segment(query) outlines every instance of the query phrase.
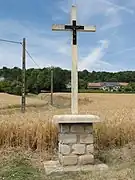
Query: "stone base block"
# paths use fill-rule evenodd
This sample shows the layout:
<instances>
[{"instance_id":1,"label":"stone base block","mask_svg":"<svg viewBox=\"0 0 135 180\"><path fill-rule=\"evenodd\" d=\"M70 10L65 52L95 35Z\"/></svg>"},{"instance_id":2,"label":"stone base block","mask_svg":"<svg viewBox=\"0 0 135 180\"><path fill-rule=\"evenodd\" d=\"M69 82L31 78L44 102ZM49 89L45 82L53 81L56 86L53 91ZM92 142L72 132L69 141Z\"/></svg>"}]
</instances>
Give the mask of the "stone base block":
<instances>
[{"instance_id":1,"label":"stone base block","mask_svg":"<svg viewBox=\"0 0 135 180\"><path fill-rule=\"evenodd\" d=\"M86 165L90 164L93 165L94 163L94 155L90 154L88 155L83 155L79 157L79 165Z\"/></svg>"},{"instance_id":2,"label":"stone base block","mask_svg":"<svg viewBox=\"0 0 135 180\"><path fill-rule=\"evenodd\" d=\"M66 166L64 167L59 164L59 161L46 161L48 162L44 162L45 173L48 175L52 174L53 173L58 173L73 172L82 172L80 171L84 172L87 171L85 172L92 171L101 171L106 170L106 171L108 170L108 166L105 164L90 165L76 166Z\"/></svg>"},{"instance_id":3,"label":"stone base block","mask_svg":"<svg viewBox=\"0 0 135 180\"><path fill-rule=\"evenodd\" d=\"M72 154L81 155L85 154L86 149L84 144L75 144L73 145L72 146L72 150L73 150Z\"/></svg>"},{"instance_id":4,"label":"stone base block","mask_svg":"<svg viewBox=\"0 0 135 180\"><path fill-rule=\"evenodd\" d=\"M78 161L78 156L76 155L72 155L64 156L60 154L59 155L59 160L62 166L68 166L77 165Z\"/></svg>"}]
</instances>

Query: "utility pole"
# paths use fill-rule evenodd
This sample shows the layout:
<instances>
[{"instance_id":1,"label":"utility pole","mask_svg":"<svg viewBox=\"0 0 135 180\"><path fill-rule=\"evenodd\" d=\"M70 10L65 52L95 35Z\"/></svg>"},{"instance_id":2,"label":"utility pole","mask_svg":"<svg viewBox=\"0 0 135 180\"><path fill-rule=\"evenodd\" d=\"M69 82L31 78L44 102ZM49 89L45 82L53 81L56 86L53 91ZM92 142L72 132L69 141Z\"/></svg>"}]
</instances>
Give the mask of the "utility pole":
<instances>
[{"instance_id":1,"label":"utility pole","mask_svg":"<svg viewBox=\"0 0 135 180\"><path fill-rule=\"evenodd\" d=\"M51 105L53 105L53 69L51 69Z\"/></svg>"},{"instance_id":2,"label":"utility pole","mask_svg":"<svg viewBox=\"0 0 135 180\"><path fill-rule=\"evenodd\" d=\"M26 75L25 77L26 71L26 50L25 52L26 46L26 40L27 39L23 38L22 51L22 96L21 111L23 113L25 113L26 99Z\"/></svg>"}]
</instances>

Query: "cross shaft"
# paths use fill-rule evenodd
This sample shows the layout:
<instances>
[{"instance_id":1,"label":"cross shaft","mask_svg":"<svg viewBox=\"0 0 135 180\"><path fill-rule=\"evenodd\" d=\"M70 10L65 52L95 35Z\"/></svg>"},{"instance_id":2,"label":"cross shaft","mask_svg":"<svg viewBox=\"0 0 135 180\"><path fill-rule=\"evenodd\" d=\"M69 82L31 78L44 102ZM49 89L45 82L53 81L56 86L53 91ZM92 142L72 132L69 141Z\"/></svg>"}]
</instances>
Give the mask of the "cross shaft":
<instances>
[{"instance_id":1,"label":"cross shaft","mask_svg":"<svg viewBox=\"0 0 135 180\"><path fill-rule=\"evenodd\" d=\"M94 32L96 31L96 27L94 26L85 26L77 25L76 8L76 6L72 6L71 21L71 25L56 25L56 24L52 26L52 30L55 31L71 31L72 33L72 63L71 80L71 91L72 93L71 100L72 98L71 105L72 114L78 114L78 60L77 43L77 31L80 32Z\"/></svg>"}]
</instances>

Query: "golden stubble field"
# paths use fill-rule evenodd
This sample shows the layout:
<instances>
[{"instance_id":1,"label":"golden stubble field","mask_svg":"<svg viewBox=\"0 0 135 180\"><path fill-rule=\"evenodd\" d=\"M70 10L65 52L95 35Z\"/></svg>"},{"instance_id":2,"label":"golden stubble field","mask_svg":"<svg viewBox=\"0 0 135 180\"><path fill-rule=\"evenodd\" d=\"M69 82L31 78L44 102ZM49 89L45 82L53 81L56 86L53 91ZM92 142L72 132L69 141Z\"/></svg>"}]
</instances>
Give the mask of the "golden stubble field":
<instances>
[{"instance_id":1,"label":"golden stubble field","mask_svg":"<svg viewBox=\"0 0 135 180\"><path fill-rule=\"evenodd\" d=\"M0 96L0 146L11 146L13 147L20 146L26 149L30 149L42 151L42 150L55 149L57 145L57 126L51 122L53 115L60 114L70 114L70 94L64 94L60 93L54 94L54 106L50 106L50 94L40 94L37 96L31 96L27 98L27 104L26 113L22 114L20 111L20 103L21 99L19 96L15 96L1 93ZM79 94L79 114L93 114L101 116L101 123L94 126L95 132L95 141L98 148L101 149L106 148L112 146L116 146L123 145L130 142L135 140L135 95L131 94L101 94L87 93L83 94Z\"/></svg>"}]
</instances>

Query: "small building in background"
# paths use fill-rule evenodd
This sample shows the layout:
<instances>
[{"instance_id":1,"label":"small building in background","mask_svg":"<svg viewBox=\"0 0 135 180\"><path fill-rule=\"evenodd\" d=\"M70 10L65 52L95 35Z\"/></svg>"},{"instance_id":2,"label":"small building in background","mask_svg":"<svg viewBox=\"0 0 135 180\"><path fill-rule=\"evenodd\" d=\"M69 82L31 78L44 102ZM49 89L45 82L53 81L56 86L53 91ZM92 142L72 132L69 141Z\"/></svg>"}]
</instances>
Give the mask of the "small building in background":
<instances>
[{"instance_id":1,"label":"small building in background","mask_svg":"<svg viewBox=\"0 0 135 180\"><path fill-rule=\"evenodd\" d=\"M119 85L123 87L129 86L128 85L129 83L124 82L120 82Z\"/></svg>"},{"instance_id":2,"label":"small building in background","mask_svg":"<svg viewBox=\"0 0 135 180\"><path fill-rule=\"evenodd\" d=\"M102 89L102 88L104 85L105 84L100 82L98 83L88 83L88 84L87 88L90 89L94 90L98 90Z\"/></svg>"},{"instance_id":3,"label":"small building in background","mask_svg":"<svg viewBox=\"0 0 135 180\"><path fill-rule=\"evenodd\" d=\"M104 82L104 87L103 85L102 90L107 91L112 91L110 92L117 91L120 89L120 86L118 82Z\"/></svg>"},{"instance_id":4,"label":"small building in background","mask_svg":"<svg viewBox=\"0 0 135 180\"><path fill-rule=\"evenodd\" d=\"M98 90L109 91L114 92L112 91L117 91L122 87L124 87L128 85L128 83L124 82L99 82L97 83L88 83L88 84L87 88L93 90Z\"/></svg>"},{"instance_id":5,"label":"small building in background","mask_svg":"<svg viewBox=\"0 0 135 180\"><path fill-rule=\"evenodd\" d=\"M71 82L70 82L66 84L66 89L71 89Z\"/></svg>"},{"instance_id":6,"label":"small building in background","mask_svg":"<svg viewBox=\"0 0 135 180\"><path fill-rule=\"evenodd\" d=\"M6 79L4 77L0 77L0 82L4 81Z\"/></svg>"}]
</instances>

